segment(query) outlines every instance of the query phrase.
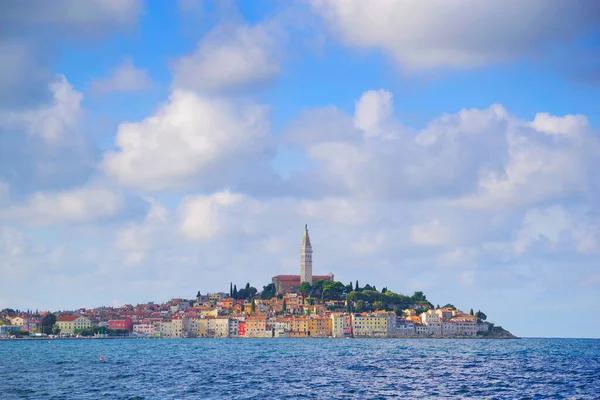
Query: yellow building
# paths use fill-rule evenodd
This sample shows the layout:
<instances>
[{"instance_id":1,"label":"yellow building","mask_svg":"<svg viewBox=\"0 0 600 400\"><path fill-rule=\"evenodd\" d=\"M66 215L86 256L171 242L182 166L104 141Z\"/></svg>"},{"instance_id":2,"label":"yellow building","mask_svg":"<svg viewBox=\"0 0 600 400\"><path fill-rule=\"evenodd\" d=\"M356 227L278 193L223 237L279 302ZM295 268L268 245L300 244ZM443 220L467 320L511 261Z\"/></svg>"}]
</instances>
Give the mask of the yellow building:
<instances>
[{"instance_id":1,"label":"yellow building","mask_svg":"<svg viewBox=\"0 0 600 400\"><path fill-rule=\"evenodd\" d=\"M396 315L392 312L378 312L372 313L353 314L352 320L353 330L354 337L385 337L390 335L392 330L395 328L395 323Z\"/></svg>"},{"instance_id":2,"label":"yellow building","mask_svg":"<svg viewBox=\"0 0 600 400\"><path fill-rule=\"evenodd\" d=\"M308 319L308 328L309 336L314 337L326 337L331 336L332 330L332 319L324 316L316 316Z\"/></svg>"},{"instance_id":3,"label":"yellow building","mask_svg":"<svg viewBox=\"0 0 600 400\"><path fill-rule=\"evenodd\" d=\"M91 327L91 321L87 318L82 316L76 315L65 315L57 317L56 322L60 329L60 334L75 334L75 330L87 328Z\"/></svg>"},{"instance_id":4,"label":"yellow building","mask_svg":"<svg viewBox=\"0 0 600 400\"><path fill-rule=\"evenodd\" d=\"M245 337L253 338L257 338L269 336L271 332L267 333L266 317L262 316L256 316L254 317L248 317L246 320Z\"/></svg>"},{"instance_id":5,"label":"yellow building","mask_svg":"<svg viewBox=\"0 0 600 400\"><path fill-rule=\"evenodd\" d=\"M291 318L290 325L290 337L309 337L309 319L305 317L300 317L298 318Z\"/></svg>"},{"instance_id":6,"label":"yellow building","mask_svg":"<svg viewBox=\"0 0 600 400\"><path fill-rule=\"evenodd\" d=\"M12 317L14 318L9 318L10 322L11 325L18 326L23 326L24 324L24 318L20 317Z\"/></svg>"}]
</instances>

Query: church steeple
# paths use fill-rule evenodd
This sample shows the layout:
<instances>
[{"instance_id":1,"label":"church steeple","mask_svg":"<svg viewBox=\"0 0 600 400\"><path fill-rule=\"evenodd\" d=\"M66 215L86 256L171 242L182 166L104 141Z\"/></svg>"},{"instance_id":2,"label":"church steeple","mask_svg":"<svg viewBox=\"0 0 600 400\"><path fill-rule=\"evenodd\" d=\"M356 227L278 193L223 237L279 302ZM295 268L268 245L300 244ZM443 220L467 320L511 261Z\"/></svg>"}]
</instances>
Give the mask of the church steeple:
<instances>
[{"instance_id":1,"label":"church steeple","mask_svg":"<svg viewBox=\"0 0 600 400\"><path fill-rule=\"evenodd\" d=\"M307 225L305 225L304 235L303 236L301 248L301 256L300 265L301 269L300 274L301 282L307 282L312 285L312 248L308 231Z\"/></svg>"}]
</instances>

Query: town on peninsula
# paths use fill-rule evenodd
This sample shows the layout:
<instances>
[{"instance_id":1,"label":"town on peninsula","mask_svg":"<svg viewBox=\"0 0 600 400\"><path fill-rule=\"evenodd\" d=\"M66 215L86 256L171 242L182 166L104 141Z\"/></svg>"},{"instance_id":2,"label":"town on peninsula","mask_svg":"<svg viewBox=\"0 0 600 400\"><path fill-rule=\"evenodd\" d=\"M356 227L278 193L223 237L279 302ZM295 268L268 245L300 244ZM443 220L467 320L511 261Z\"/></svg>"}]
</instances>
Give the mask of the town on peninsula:
<instances>
[{"instance_id":1,"label":"town on peninsula","mask_svg":"<svg viewBox=\"0 0 600 400\"><path fill-rule=\"evenodd\" d=\"M202 294L198 292L194 299L173 299L162 304L150 303L117 307L101 307L59 312L5 309L0 312L0 339L45 338L110 338L114 337L145 338L501 338L517 338L509 332L487 320L487 316L479 310L464 312L451 304L434 305L428 301L424 293L419 291L410 296L396 293L384 287L380 290L368 284L361 287L358 281L345 284L334 279L334 274L312 275L313 252L307 225L305 225L300 254L300 275L276 275L260 292L248 283L238 288L237 284L230 283L229 292L222 292Z\"/></svg>"}]
</instances>

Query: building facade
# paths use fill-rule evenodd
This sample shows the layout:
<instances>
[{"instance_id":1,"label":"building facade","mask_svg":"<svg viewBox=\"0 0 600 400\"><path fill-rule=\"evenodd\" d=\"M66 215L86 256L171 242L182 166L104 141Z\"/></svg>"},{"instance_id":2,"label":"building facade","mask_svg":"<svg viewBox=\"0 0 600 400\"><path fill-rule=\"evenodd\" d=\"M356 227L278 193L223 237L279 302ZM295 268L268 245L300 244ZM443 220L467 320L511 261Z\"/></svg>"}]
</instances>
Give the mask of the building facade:
<instances>
[{"instance_id":1,"label":"building facade","mask_svg":"<svg viewBox=\"0 0 600 400\"><path fill-rule=\"evenodd\" d=\"M88 318L78 315L63 315L56 318L56 323L60 329L60 334L69 334L73 335L77 329L82 329L91 327L91 322Z\"/></svg>"}]
</instances>

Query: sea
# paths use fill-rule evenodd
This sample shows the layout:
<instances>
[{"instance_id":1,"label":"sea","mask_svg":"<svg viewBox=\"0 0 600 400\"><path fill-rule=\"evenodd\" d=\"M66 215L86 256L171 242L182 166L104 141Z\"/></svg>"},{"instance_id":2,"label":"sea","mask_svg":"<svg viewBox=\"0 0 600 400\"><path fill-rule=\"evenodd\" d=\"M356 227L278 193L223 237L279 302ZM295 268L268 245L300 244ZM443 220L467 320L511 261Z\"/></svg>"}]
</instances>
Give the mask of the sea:
<instances>
[{"instance_id":1,"label":"sea","mask_svg":"<svg viewBox=\"0 0 600 400\"><path fill-rule=\"evenodd\" d=\"M0 399L316 399L580 399L600 399L600 339L521 339L517 340L439 339L282 339L98 339L76 340L24 340L0 341Z\"/></svg>"}]
</instances>

